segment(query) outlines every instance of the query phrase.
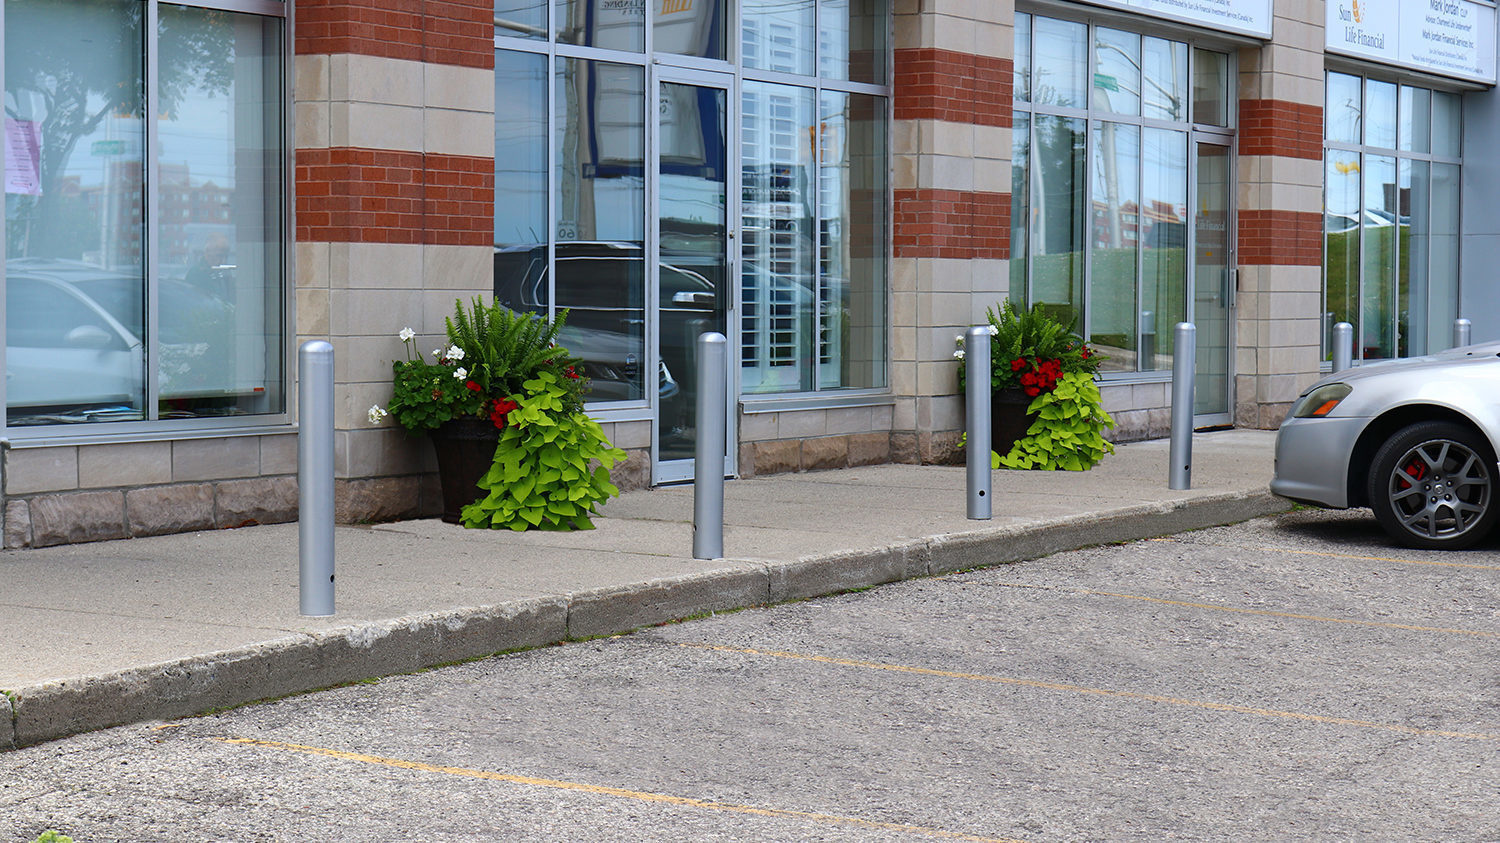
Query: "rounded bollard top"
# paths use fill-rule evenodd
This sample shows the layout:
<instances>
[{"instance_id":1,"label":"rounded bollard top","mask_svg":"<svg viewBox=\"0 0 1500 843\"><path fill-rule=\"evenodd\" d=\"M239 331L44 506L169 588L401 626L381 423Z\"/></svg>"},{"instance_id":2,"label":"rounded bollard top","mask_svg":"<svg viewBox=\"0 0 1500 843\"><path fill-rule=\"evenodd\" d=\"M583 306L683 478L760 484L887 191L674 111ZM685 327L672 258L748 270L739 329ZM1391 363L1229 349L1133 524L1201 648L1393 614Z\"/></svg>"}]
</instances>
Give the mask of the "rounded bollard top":
<instances>
[{"instance_id":1,"label":"rounded bollard top","mask_svg":"<svg viewBox=\"0 0 1500 843\"><path fill-rule=\"evenodd\" d=\"M706 332L698 335L698 342L702 343L721 344L727 343L727 338L724 334L717 332Z\"/></svg>"},{"instance_id":2,"label":"rounded bollard top","mask_svg":"<svg viewBox=\"0 0 1500 843\"><path fill-rule=\"evenodd\" d=\"M301 345L299 349L299 354L315 354L332 353L334 349L332 345L328 341L322 340L308 340Z\"/></svg>"}]
</instances>

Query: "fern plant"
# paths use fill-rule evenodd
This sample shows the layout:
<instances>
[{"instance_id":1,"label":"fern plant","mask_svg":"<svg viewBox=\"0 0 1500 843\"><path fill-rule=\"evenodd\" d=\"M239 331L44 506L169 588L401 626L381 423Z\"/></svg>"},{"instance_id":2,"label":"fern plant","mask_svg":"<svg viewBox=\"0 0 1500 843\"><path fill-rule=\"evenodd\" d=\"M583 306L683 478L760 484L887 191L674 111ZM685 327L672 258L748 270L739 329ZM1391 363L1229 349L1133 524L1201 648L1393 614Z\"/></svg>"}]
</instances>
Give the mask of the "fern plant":
<instances>
[{"instance_id":1,"label":"fern plant","mask_svg":"<svg viewBox=\"0 0 1500 843\"><path fill-rule=\"evenodd\" d=\"M454 316L446 320L447 332L453 344L463 349L470 374L489 396L504 398L521 394L525 383L542 371L552 371L563 376L568 410L581 410L584 383L577 373L582 364L557 345L556 338L565 323L567 310L560 312L554 320L548 320L537 314L516 312L496 303L487 305L476 296L466 308L462 301L456 302Z\"/></svg>"}]
</instances>

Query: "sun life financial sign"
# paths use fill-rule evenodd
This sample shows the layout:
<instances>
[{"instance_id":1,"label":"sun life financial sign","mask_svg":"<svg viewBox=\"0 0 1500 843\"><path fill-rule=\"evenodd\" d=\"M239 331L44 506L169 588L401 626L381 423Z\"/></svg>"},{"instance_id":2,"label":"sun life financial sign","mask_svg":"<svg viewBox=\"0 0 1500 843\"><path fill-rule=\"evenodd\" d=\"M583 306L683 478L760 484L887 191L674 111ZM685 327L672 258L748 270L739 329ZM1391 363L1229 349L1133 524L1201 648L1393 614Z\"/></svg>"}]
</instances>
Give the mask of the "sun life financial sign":
<instances>
[{"instance_id":1,"label":"sun life financial sign","mask_svg":"<svg viewBox=\"0 0 1500 843\"><path fill-rule=\"evenodd\" d=\"M1088 0L1096 5L1133 11L1171 20L1203 26L1207 28L1265 39L1270 39L1272 17L1271 0Z\"/></svg>"},{"instance_id":2,"label":"sun life financial sign","mask_svg":"<svg viewBox=\"0 0 1500 843\"><path fill-rule=\"evenodd\" d=\"M1429 73L1490 84L1496 83L1496 7L1467 0L1327 0L1325 34L1328 51L1419 70Z\"/></svg>"}]
</instances>

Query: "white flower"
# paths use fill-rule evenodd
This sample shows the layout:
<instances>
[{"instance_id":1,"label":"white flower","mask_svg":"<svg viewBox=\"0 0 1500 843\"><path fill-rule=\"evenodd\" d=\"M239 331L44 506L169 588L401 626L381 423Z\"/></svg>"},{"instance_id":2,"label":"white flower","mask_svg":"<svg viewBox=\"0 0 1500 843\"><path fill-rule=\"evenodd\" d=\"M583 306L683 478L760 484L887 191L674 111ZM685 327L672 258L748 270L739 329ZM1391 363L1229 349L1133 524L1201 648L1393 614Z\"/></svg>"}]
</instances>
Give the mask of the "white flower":
<instances>
[{"instance_id":1,"label":"white flower","mask_svg":"<svg viewBox=\"0 0 1500 843\"><path fill-rule=\"evenodd\" d=\"M462 381L467 379L468 371L462 367L458 367L453 373L454 378Z\"/></svg>"},{"instance_id":2,"label":"white flower","mask_svg":"<svg viewBox=\"0 0 1500 843\"><path fill-rule=\"evenodd\" d=\"M443 357L444 349L440 347L441 348L434 349L432 353L435 359L440 359Z\"/></svg>"},{"instance_id":3,"label":"white flower","mask_svg":"<svg viewBox=\"0 0 1500 843\"><path fill-rule=\"evenodd\" d=\"M464 358L465 354L462 348L455 345L454 346L450 346L444 354L444 359L456 361Z\"/></svg>"},{"instance_id":4,"label":"white flower","mask_svg":"<svg viewBox=\"0 0 1500 843\"><path fill-rule=\"evenodd\" d=\"M378 405L372 405L368 412L368 418L371 424L379 424L388 416L388 412Z\"/></svg>"},{"instance_id":5,"label":"white flower","mask_svg":"<svg viewBox=\"0 0 1500 843\"><path fill-rule=\"evenodd\" d=\"M415 332L408 327L404 327L398 334L399 338L404 342L409 342L414 338Z\"/></svg>"},{"instance_id":6,"label":"white flower","mask_svg":"<svg viewBox=\"0 0 1500 843\"><path fill-rule=\"evenodd\" d=\"M998 333L998 329L995 325L991 324L987 326L987 330L990 336L996 336Z\"/></svg>"},{"instance_id":7,"label":"white flower","mask_svg":"<svg viewBox=\"0 0 1500 843\"><path fill-rule=\"evenodd\" d=\"M955 345L962 347L966 344L966 335L961 334L955 336Z\"/></svg>"},{"instance_id":8,"label":"white flower","mask_svg":"<svg viewBox=\"0 0 1500 843\"><path fill-rule=\"evenodd\" d=\"M965 356L965 352L963 349L959 349L954 351L953 355L955 359L963 360Z\"/></svg>"}]
</instances>

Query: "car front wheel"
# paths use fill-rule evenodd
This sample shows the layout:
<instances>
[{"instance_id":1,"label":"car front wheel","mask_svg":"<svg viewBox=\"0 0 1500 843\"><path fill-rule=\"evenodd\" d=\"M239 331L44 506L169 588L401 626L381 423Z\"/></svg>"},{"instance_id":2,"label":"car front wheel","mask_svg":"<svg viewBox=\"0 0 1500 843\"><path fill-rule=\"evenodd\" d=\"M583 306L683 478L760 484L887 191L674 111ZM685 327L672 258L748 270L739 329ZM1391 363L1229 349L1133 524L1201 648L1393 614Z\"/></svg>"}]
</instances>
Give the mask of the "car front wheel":
<instances>
[{"instance_id":1,"label":"car front wheel","mask_svg":"<svg viewBox=\"0 0 1500 843\"><path fill-rule=\"evenodd\" d=\"M1460 549L1469 547L1486 537L1500 512L1495 501L1496 460L1488 443L1474 430L1449 422L1423 422L1401 429L1383 444L1376 453L1368 483L1368 498L1377 520L1392 537L1407 546L1426 549Z\"/></svg>"}]
</instances>

